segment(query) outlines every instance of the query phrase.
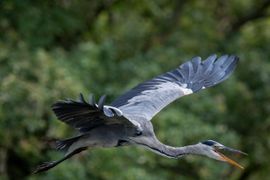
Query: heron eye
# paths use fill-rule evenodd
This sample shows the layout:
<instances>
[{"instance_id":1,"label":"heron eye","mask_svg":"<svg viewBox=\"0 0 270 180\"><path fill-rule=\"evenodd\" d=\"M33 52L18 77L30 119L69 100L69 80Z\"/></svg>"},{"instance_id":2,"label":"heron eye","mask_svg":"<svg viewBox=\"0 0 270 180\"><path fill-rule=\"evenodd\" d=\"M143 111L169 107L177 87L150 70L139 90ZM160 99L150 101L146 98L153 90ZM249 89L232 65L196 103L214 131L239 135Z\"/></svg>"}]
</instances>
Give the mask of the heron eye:
<instances>
[{"instance_id":1,"label":"heron eye","mask_svg":"<svg viewBox=\"0 0 270 180\"><path fill-rule=\"evenodd\" d=\"M142 135L142 131L137 130L136 133L137 137L138 136Z\"/></svg>"}]
</instances>

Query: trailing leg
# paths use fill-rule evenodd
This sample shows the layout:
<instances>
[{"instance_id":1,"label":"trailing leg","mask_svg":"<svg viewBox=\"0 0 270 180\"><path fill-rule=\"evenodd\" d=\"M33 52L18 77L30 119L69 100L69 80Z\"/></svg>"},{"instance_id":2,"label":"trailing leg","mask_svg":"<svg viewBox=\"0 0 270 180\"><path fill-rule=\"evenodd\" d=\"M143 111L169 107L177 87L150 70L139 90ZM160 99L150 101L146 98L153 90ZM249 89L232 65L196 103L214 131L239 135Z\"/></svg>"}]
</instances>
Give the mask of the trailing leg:
<instances>
[{"instance_id":1,"label":"trailing leg","mask_svg":"<svg viewBox=\"0 0 270 180\"><path fill-rule=\"evenodd\" d=\"M38 166L33 173L34 174L41 172L46 171L54 167L60 163L76 154L77 154L87 149L87 147L83 147L81 148L80 148L74 151L73 152L66 155L61 159L56 161L46 162Z\"/></svg>"}]
</instances>

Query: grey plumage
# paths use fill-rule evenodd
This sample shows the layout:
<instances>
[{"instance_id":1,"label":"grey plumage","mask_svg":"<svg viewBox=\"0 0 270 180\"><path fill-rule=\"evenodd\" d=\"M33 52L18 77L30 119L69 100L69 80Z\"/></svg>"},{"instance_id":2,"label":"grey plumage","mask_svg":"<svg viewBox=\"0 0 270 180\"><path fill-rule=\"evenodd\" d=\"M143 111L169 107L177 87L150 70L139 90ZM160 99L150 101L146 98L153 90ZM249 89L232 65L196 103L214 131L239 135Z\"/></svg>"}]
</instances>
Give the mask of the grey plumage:
<instances>
[{"instance_id":1,"label":"grey plumage","mask_svg":"<svg viewBox=\"0 0 270 180\"><path fill-rule=\"evenodd\" d=\"M231 55L232 56L225 55L218 58L214 55L208 57L205 61L201 61L201 57L194 57L189 61L183 64L178 68L158 76L152 79L140 84L115 100L111 105L117 107L123 112L124 116L135 120L140 119L151 120L154 115L158 113L161 109L176 99L194 92L198 92L199 90L213 86L227 79L232 72L235 68L238 61L238 57Z\"/></svg>"},{"instance_id":2,"label":"grey plumage","mask_svg":"<svg viewBox=\"0 0 270 180\"><path fill-rule=\"evenodd\" d=\"M121 118L116 118L122 115L117 112L115 107L108 106L104 106L105 95L101 97L98 104L95 103L94 97L92 97L88 103L86 101L81 93L80 96L79 101L75 101L71 100L60 101L56 103L52 106L52 110L53 110L58 119L64 122L83 133L90 131L91 129L102 125L117 124L124 124L128 126L136 126L132 122L127 119Z\"/></svg>"},{"instance_id":3,"label":"grey plumage","mask_svg":"<svg viewBox=\"0 0 270 180\"><path fill-rule=\"evenodd\" d=\"M228 78L235 68L238 61L238 57L231 55L225 55L218 58L216 55L211 55L206 60L202 61L200 57L195 57L173 70L165 73L142 83L133 88L119 97L109 105L104 105L106 96L102 96L97 104L93 95L89 95L89 101L87 102L81 93L78 101L70 100L59 101L52 105L52 109L59 120L71 126L81 132L78 136L57 142L57 149L67 151L64 158L54 163L48 163L38 167L37 172L45 171L80 151L84 150L88 147L117 147L125 145L139 145L148 148L153 151L164 156L172 158L177 158L187 154L199 154L223 161L222 157L213 150L214 145L222 145L215 143L202 143L181 147L173 147L162 144L156 137L150 120L163 108L176 99L181 97L215 85L223 81Z\"/></svg>"}]
</instances>

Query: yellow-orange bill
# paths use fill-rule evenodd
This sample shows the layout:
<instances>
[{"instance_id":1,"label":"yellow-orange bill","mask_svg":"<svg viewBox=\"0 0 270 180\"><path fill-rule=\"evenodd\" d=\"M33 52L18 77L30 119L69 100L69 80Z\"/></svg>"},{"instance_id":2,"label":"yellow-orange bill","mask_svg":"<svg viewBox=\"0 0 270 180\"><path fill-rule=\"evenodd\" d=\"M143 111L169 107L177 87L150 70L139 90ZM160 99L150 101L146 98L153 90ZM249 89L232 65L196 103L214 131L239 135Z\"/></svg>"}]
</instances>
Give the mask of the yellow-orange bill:
<instances>
[{"instance_id":1,"label":"yellow-orange bill","mask_svg":"<svg viewBox=\"0 0 270 180\"><path fill-rule=\"evenodd\" d=\"M225 161L241 169L244 169L244 167L239 164L231 159L220 153L218 153L224 160Z\"/></svg>"}]
</instances>

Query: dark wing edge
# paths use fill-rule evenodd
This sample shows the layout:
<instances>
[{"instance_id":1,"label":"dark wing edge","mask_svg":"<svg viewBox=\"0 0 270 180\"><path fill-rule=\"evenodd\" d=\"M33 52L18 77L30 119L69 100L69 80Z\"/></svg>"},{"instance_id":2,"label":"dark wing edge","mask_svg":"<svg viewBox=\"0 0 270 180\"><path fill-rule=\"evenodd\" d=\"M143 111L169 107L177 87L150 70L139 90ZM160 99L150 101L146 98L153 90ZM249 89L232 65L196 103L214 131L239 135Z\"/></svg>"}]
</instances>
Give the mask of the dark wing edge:
<instances>
[{"instance_id":1,"label":"dark wing edge","mask_svg":"<svg viewBox=\"0 0 270 180\"><path fill-rule=\"evenodd\" d=\"M232 73L235 68L239 58L234 55L224 55L217 58L216 54L210 56L202 62L201 57L195 57L181 65L177 68L173 70L158 76L150 80L144 82L138 85L115 100L111 105L118 108L122 111L124 116L129 118L138 119L143 118L149 120L164 107L179 97L197 92L202 89L204 89L215 85L227 79Z\"/></svg>"},{"instance_id":2,"label":"dark wing edge","mask_svg":"<svg viewBox=\"0 0 270 180\"><path fill-rule=\"evenodd\" d=\"M99 100L97 104L93 95L90 95L87 103L82 94L81 93L78 101L70 99L59 101L52 105L52 109L55 114L59 120L82 132L86 132L98 126L109 124L117 124L124 123L130 125L136 126L137 122L134 123L122 117L122 112L118 108L111 106L104 105L105 100L106 96L104 94Z\"/></svg>"}]
</instances>

